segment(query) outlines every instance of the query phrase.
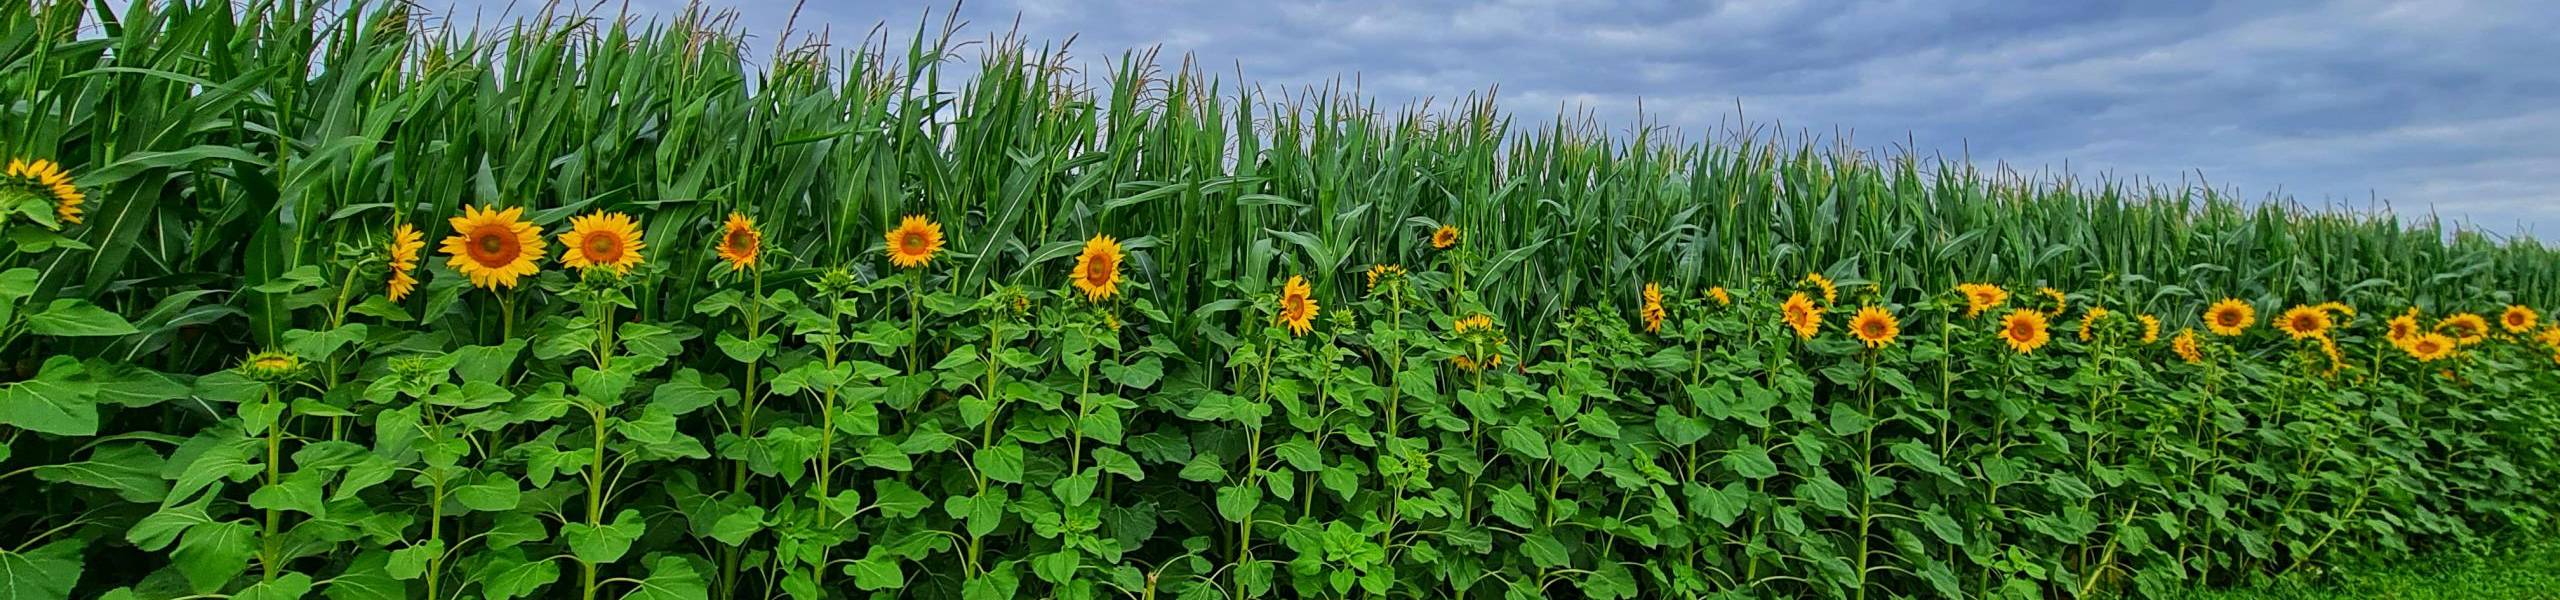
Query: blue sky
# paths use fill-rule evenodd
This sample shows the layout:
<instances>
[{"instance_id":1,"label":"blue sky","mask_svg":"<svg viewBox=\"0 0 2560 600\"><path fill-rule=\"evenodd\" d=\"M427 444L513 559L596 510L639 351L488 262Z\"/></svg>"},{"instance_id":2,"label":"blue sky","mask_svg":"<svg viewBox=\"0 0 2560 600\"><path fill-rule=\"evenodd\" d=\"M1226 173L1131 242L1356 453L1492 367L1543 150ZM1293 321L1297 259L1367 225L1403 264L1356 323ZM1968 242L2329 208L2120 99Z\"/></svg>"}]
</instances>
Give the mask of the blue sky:
<instances>
[{"instance_id":1,"label":"blue sky","mask_svg":"<svg viewBox=\"0 0 2560 600\"><path fill-rule=\"evenodd\" d=\"M1577 0L1473 3L1433 1L977 0L960 8L969 40L1015 28L1036 44L1075 38L1073 48L1097 79L1124 49L1160 45L1169 62L1188 52L1222 76L1237 73L1269 90L1353 79L1384 107L1429 97L1447 100L1499 84L1502 105L1532 123L1562 110L1589 111L1620 132L1635 124L1639 101L1648 118L1699 139L1744 116L1752 123L1825 134L1847 133L1857 146L1915 148L2030 172L2068 167L2085 180L2102 175L2172 182L2199 178L2254 200L2279 192L2311 206L2388 204L2403 215L2437 213L2493 232L2560 239L2560 68L2559 5L2545 0L2230 2L1887 1L1868 2ZM949 4L811 0L799 11L798 30L830 27L839 43L851 43L884 20L903 33L929 10L938 20ZM771 45L796 0L701 0L740 11L744 26ZM460 0L456 20L494 22L507 10L505 0ZM682 8L683 0L628 0L633 13L664 16Z\"/></svg>"}]
</instances>

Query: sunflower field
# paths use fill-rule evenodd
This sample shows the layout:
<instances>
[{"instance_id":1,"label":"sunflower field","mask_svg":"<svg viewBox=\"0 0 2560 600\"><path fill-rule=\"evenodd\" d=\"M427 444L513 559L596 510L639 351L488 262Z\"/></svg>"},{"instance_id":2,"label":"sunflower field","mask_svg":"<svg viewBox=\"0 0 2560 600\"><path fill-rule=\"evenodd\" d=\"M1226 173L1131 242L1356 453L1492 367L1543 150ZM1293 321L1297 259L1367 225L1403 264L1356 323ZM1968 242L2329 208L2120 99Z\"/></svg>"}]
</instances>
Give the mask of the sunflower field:
<instances>
[{"instance_id":1,"label":"sunflower field","mask_svg":"<svg viewBox=\"0 0 2560 600\"><path fill-rule=\"evenodd\" d=\"M728 14L695 10L665 21L550 13L499 29L453 26L404 2L0 2L0 470L0 598L1526 598L2159 598L2366 560L2475 549L2554 532L2560 484L2560 326L2560 252L2388 212L2310 210L2283 199L2241 202L2209 187L2033 176L1765 130L1725 131L1706 143L1574 118L1518 123L1486 95L1388 110L1343 87L1264 91L1133 50L1087 74L1059 51L932 22L853 46L758 42Z\"/></svg>"}]
</instances>

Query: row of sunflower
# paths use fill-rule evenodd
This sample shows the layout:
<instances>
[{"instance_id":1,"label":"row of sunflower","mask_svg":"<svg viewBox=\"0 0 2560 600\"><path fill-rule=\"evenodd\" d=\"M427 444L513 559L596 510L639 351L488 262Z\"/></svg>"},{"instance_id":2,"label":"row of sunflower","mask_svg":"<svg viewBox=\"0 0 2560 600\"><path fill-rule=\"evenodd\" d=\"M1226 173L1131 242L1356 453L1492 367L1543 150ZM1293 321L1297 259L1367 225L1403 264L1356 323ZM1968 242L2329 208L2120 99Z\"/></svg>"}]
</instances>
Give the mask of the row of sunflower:
<instances>
[{"instance_id":1,"label":"row of sunflower","mask_svg":"<svg viewBox=\"0 0 2560 600\"><path fill-rule=\"evenodd\" d=\"M2475 546L2542 529L2552 515L2548 491L2560 482L2559 338L2530 308L2489 319L2457 311L2426 326L2413 308L2371 332L2340 302L2285 309L2259 334L2258 303L2223 298L2168 336L2167 323L2114 293L1970 283L1929 294L1824 275L1736 282L1686 294L1657 282L1638 287L1632 312L1582 306L1530 339L1506 325L1467 281L1466 239L1451 225L1417 236L1431 268L1378 264L1354 273L1357 292L1340 294L1324 272L1238 283L1234 299L1199 307L1158 307L1130 275L1132 248L1107 235L1090 237L1052 290L990 285L983 294L936 266L947 260L945 228L931 216L898 221L878 238L889 270L826 266L769 287L767 276L793 257L774 252L758 223L741 212L714 224L715 292L686 315L635 319L668 248L645 240L634 216L609 210L569 218L567 231L549 236L521 208L468 207L445 222L443 271L422 258L429 232L398 222L357 256L260 291L341 301L296 304L304 327L221 373L158 374L100 357L51 360L35 379L11 384L6 486L43 492L26 540L1 558L31 597L2162 597L2348 559ZM86 413L82 426L31 418L28 401ZM413 298L449 276L472 291L452 303ZM1167 308L1218 326L1178 332ZM379 294L385 304L350 310L344 298Z\"/></svg>"}]
</instances>

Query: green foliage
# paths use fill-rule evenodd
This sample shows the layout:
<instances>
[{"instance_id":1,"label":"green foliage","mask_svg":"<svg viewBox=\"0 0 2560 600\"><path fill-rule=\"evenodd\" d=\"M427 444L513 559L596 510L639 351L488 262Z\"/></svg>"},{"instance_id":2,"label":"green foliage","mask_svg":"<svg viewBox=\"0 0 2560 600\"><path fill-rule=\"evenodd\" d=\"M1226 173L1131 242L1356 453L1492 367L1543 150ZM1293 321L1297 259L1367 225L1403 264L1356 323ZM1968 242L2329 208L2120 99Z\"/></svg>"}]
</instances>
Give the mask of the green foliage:
<instances>
[{"instance_id":1,"label":"green foliage","mask_svg":"<svg viewBox=\"0 0 2560 600\"><path fill-rule=\"evenodd\" d=\"M1985 177L1961 163L1830 150L1813 140L1612 138L1574 121L1518 130L1480 96L1444 112L1381 113L1332 91L1276 103L1133 53L1097 88L1013 39L964 46L946 29L833 57L813 46L751 61L743 34L707 12L660 24L562 17L489 34L431 29L409 4L21 3L0 14L0 150L63 164L88 198L82 223L53 218L25 183L7 180L0 290L0 431L0 588L11 598L1367 597L2158 597L2548 531L2560 478L2559 348L2504 328L2440 361L2421 361L2383 335L2388 317L2560 305L2560 263L2545 246L2366 215L2234 202L2212 190ZM441 248L463 206L522 207L554 251L519 286L475 287ZM2318 337L2211 336L2187 362L2133 317L2158 314L2174 333L2223 296L2251 303L2263 317L2332 300L2365 307ZM563 270L570 216L603 211L636 216L649 247L635 270ZM2008 284L2020 310L2050 310L2053 344L2022 354L2003 341L1998 312L1969 317L1959 281ZM947 244L922 268L891 267L892 222L913 214L942 224ZM1097 301L1069 281L1095 235L1120 239L1118 295ZM731 212L760 224L758 265L722 262ZM1799 290L1819 302L1815 336L1785 328L1780 300ZM388 249L393 225L417 227L431 247L406 260ZM1895 316L1891 337L1848 320L1862 306ZM424 282L398 301L385 288L397 272ZM1651 282L1668 288L1658 313L1640 305ZM2070 290L2066 310L2027 290Z\"/></svg>"}]
</instances>

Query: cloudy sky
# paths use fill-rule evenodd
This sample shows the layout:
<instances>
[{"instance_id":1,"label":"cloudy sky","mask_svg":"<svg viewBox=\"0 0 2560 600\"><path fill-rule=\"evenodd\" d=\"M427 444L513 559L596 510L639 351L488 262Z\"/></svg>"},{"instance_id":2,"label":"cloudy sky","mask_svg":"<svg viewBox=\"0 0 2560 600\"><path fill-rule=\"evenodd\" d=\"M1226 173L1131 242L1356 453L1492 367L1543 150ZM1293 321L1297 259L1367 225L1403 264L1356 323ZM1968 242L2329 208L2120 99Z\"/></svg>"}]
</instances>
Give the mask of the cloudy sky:
<instances>
[{"instance_id":1,"label":"cloudy sky","mask_svg":"<svg viewBox=\"0 0 2560 600\"><path fill-rule=\"evenodd\" d=\"M2433 212L2492 231L2560 239L2560 65L2560 5L2544 0L2225 2L2182 0L2091 2L1928 0L1844 3L1790 1L1512 0L1485 3L1299 0L974 0L960 9L969 40L1015 27L1036 43L1074 38L1077 56L1099 62L1129 48L1160 46L1169 58L1192 53L1216 73L1237 73L1268 89L1356 79L1384 107L1424 98L1450 99L1499 84L1503 106L1534 122L1562 110L1590 111L1620 132L1635 124L1639 101L1648 117L1698 139L1736 123L1737 111L1751 123L1824 134L1847 132L1860 147L1899 147L2004 163L2019 171L2068 168L2081 176L2204 181L2254 199L2281 192L2310 205L2387 203L2403 214ZM929 8L938 21L948 4L810 0L798 17L799 30L830 26L841 43L887 20L893 30L911 30ZM772 42L797 0L700 0L741 10L746 27ZM505 14L508 0L457 0L459 20ZM684 0L629 0L632 12L663 15L681 8Z\"/></svg>"}]
</instances>

